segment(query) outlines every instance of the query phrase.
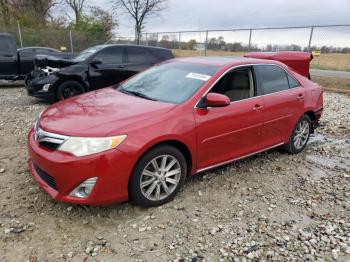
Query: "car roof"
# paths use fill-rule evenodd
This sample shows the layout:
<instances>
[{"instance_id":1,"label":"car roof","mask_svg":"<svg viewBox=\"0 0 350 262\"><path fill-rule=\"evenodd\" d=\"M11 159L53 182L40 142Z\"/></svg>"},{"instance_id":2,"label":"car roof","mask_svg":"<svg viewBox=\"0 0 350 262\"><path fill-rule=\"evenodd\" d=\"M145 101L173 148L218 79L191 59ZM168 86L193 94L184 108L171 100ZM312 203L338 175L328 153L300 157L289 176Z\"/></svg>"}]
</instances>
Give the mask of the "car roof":
<instances>
[{"instance_id":1,"label":"car roof","mask_svg":"<svg viewBox=\"0 0 350 262\"><path fill-rule=\"evenodd\" d=\"M170 51L170 49L160 47L148 46L144 45L128 44L105 44L103 45L98 45L94 47L97 47L102 48L114 46L127 47L133 47L153 49L160 50L166 50Z\"/></svg>"},{"instance_id":2,"label":"car roof","mask_svg":"<svg viewBox=\"0 0 350 262\"><path fill-rule=\"evenodd\" d=\"M189 63L190 63L209 65L222 67L233 66L248 64L272 64L281 65L282 63L272 60L261 59L242 57L235 57L215 56L210 56L206 57L194 57L180 58L172 59L175 61Z\"/></svg>"},{"instance_id":3,"label":"car roof","mask_svg":"<svg viewBox=\"0 0 350 262\"><path fill-rule=\"evenodd\" d=\"M20 50L33 49L34 47L34 49L38 48L51 50L60 51L54 48L47 47L35 46L30 46L28 47L18 48L18 50Z\"/></svg>"}]
</instances>

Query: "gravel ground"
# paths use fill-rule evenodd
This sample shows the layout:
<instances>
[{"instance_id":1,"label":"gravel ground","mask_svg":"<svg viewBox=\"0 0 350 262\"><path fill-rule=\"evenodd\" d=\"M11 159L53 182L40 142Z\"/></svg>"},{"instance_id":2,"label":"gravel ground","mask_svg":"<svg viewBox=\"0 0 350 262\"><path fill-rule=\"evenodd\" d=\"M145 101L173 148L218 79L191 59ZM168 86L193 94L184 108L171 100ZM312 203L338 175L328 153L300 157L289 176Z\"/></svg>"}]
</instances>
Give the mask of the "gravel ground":
<instances>
[{"instance_id":1,"label":"gravel ground","mask_svg":"<svg viewBox=\"0 0 350 262\"><path fill-rule=\"evenodd\" d=\"M23 88L1 88L0 93L0 241L0 261L210 261L350 261L350 96L325 92L325 111L321 126L303 154L291 156L276 149L191 178L173 201L159 208L142 209L126 203L107 207L91 207L70 205L55 202L34 182L27 170L26 135L36 116L47 105L27 96Z\"/></svg>"}]
</instances>

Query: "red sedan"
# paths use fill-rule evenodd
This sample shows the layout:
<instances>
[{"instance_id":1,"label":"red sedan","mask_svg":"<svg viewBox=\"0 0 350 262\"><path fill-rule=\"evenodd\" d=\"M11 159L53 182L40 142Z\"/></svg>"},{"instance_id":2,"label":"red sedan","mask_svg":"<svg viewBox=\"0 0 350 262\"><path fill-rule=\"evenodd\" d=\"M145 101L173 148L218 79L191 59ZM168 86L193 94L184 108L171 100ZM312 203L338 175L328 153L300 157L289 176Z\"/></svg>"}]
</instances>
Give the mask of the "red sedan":
<instances>
[{"instance_id":1,"label":"red sedan","mask_svg":"<svg viewBox=\"0 0 350 262\"><path fill-rule=\"evenodd\" d=\"M59 201L91 205L101 205L130 200L141 206L158 206L172 199L182 186L186 177L273 148L283 146L290 154L300 153L307 144L310 134L316 126L323 110L323 97L321 87L307 79L309 73L304 70L309 64L310 59L303 59L303 55L292 54L292 60L286 58L284 63L273 60L250 58L199 57L195 58L174 59L153 67L137 75L118 86L88 93L52 105L42 112L34 128L30 130L28 137L29 167L36 181L55 199Z\"/></svg>"}]
</instances>

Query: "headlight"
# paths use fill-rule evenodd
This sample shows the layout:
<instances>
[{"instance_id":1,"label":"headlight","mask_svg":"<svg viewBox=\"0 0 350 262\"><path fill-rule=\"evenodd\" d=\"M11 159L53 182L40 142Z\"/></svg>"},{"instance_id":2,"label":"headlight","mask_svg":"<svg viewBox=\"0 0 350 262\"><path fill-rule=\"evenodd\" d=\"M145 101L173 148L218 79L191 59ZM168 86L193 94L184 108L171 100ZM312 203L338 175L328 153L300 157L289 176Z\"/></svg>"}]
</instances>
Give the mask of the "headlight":
<instances>
[{"instance_id":1,"label":"headlight","mask_svg":"<svg viewBox=\"0 0 350 262\"><path fill-rule=\"evenodd\" d=\"M81 156L85 156L98 153L109 150L115 148L122 143L122 141L128 136L124 135L109 137L98 138L76 137L71 137L62 144L58 149L59 151L67 152L79 157Z\"/></svg>"}]
</instances>

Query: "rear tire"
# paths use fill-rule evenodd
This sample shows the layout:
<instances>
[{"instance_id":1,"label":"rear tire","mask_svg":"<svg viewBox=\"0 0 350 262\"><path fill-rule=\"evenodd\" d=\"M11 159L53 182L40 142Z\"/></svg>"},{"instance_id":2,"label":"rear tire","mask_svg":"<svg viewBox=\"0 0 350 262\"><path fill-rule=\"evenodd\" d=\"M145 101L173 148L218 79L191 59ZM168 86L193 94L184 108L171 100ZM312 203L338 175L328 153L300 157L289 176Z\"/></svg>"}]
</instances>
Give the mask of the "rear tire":
<instances>
[{"instance_id":1,"label":"rear tire","mask_svg":"<svg viewBox=\"0 0 350 262\"><path fill-rule=\"evenodd\" d=\"M64 100L70 98L74 96L76 96L85 92L85 90L84 86L80 83L76 81L72 80L68 80L60 84L56 92L56 101Z\"/></svg>"},{"instance_id":2,"label":"rear tire","mask_svg":"<svg viewBox=\"0 0 350 262\"><path fill-rule=\"evenodd\" d=\"M156 207L172 200L182 186L185 180L187 171L187 163L183 154L175 147L164 145L165 146L160 146L153 149L144 154L136 165L132 173L129 183L129 191L130 199L133 203L142 207Z\"/></svg>"},{"instance_id":3,"label":"rear tire","mask_svg":"<svg viewBox=\"0 0 350 262\"><path fill-rule=\"evenodd\" d=\"M306 115L303 115L298 121L289 139L289 143L283 146L284 150L291 154L296 154L302 152L305 148L309 139L312 130L311 121L310 117Z\"/></svg>"}]
</instances>

